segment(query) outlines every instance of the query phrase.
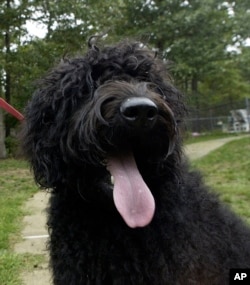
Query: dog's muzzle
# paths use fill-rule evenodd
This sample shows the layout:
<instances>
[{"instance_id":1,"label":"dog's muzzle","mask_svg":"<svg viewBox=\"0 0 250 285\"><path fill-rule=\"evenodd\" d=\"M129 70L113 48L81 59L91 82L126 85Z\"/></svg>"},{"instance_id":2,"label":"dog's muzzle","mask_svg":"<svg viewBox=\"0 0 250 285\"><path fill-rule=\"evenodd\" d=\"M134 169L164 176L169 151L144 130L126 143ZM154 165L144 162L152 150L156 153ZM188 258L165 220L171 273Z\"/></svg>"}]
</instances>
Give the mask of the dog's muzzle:
<instances>
[{"instance_id":1,"label":"dog's muzzle","mask_svg":"<svg viewBox=\"0 0 250 285\"><path fill-rule=\"evenodd\" d=\"M130 126L138 128L149 128L153 127L156 121L158 112L158 109L155 103L151 100L147 98L141 97L133 97L127 99L123 101L120 107L120 113L122 117Z\"/></svg>"}]
</instances>

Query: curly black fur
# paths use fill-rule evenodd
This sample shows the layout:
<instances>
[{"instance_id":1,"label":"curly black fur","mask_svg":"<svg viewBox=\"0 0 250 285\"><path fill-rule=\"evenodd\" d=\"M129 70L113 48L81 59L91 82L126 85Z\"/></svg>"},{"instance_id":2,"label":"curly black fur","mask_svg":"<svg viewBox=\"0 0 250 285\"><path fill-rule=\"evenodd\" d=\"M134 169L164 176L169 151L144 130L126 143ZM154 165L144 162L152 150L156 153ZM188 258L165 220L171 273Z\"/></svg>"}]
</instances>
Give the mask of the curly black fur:
<instances>
[{"instance_id":1,"label":"curly black fur","mask_svg":"<svg viewBox=\"0 0 250 285\"><path fill-rule=\"evenodd\" d=\"M228 284L229 268L250 268L250 231L245 224L223 205L219 201L204 184L199 174L190 170L182 153L181 124L187 112L181 94L172 84L167 72L165 64L152 52L138 43L123 42L119 44L100 49L92 45L84 56L66 60L50 72L41 82L26 110L26 120L23 131L23 148L32 166L36 180L42 187L53 189L48 212L48 224L50 231L50 241L49 245L54 284L61 285L170 285L207 284L219 285ZM133 153L138 169L154 197L156 207L152 221L143 227L131 228L124 221L114 205L111 178L108 169L108 157L122 154ZM156 107L157 114L149 115L148 122L132 124L121 115L121 105L132 98L143 100Z\"/></svg>"}]
</instances>

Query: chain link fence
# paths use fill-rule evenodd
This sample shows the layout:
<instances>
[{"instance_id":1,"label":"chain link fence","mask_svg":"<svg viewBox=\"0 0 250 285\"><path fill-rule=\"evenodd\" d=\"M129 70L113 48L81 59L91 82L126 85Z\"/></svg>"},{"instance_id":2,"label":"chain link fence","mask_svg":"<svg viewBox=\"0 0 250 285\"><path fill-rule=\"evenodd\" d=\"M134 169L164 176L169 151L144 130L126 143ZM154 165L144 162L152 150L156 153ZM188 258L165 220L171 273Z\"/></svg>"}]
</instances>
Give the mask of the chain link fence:
<instances>
[{"instance_id":1,"label":"chain link fence","mask_svg":"<svg viewBox=\"0 0 250 285\"><path fill-rule=\"evenodd\" d=\"M240 132L250 132L250 98L246 98L242 100L228 102L224 104L219 105L209 106L205 109L191 109L186 124L187 131L197 135L203 133L208 133L218 131L231 133Z\"/></svg>"}]
</instances>

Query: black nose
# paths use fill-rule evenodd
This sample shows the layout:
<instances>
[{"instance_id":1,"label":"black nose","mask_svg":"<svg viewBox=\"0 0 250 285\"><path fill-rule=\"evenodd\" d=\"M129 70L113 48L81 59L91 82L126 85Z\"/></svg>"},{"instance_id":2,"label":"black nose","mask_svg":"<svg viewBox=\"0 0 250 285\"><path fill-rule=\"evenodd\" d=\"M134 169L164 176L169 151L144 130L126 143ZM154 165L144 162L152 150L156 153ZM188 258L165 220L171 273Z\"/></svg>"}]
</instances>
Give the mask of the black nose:
<instances>
[{"instance_id":1,"label":"black nose","mask_svg":"<svg viewBox=\"0 0 250 285\"><path fill-rule=\"evenodd\" d=\"M121 105L120 108L120 112L123 118L131 125L137 127L152 127L156 120L158 112L158 108L154 102L147 98L141 97L134 97L126 99Z\"/></svg>"}]
</instances>

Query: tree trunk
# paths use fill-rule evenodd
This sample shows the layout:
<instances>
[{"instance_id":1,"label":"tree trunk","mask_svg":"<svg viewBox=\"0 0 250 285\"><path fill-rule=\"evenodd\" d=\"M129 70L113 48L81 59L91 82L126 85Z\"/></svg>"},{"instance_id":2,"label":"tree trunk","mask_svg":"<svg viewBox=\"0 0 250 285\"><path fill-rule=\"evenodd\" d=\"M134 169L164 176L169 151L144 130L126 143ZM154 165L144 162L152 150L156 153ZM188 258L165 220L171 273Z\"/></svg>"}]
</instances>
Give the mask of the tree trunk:
<instances>
[{"instance_id":1,"label":"tree trunk","mask_svg":"<svg viewBox=\"0 0 250 285\"><path fill-rule=\"evenodd\" d=\"M11 47L10 32L10 28L9 24L6 28L5 35L5 43L6 55L6 62L5 71L6 75L5 82L5 99L7 103L11 104L11 74L9 64L9 60L11 51L10 47ZM6 136L9 136L10 134L10 128L8 124L6 124L5 127ZM11 2L12 1L8 0L6 2L6 7L7 11L10 10L11 6Z\"/></svg>"},{"instance_id":2,"label":"tree trunk","mask_svg":"<svg viewBox=\"0 0 250 285\"><path fill-rule=\"evenodd\" d=\"M0 108L0 159L6 158L7 156L7 154L5 144L5 129L4 122L3 109Z\"/></svg>"},{"instance_id":3,"label":"tree trunk","mask_svg":"<svg viewBox=\"0 0 250 285\"><path fill-rule=\"evenodd\" d=\"M195 108L196 118L195 127L194 131L196 132L200 132L201 130L200 121L199 119L200 115L199 113L200 105L198 93L198 79L197 74L193 74L193 75L191 83L191 88L192 96L194 96Z\"/></svg>"}]
</instances>

